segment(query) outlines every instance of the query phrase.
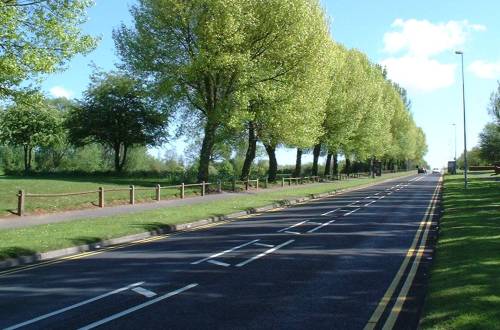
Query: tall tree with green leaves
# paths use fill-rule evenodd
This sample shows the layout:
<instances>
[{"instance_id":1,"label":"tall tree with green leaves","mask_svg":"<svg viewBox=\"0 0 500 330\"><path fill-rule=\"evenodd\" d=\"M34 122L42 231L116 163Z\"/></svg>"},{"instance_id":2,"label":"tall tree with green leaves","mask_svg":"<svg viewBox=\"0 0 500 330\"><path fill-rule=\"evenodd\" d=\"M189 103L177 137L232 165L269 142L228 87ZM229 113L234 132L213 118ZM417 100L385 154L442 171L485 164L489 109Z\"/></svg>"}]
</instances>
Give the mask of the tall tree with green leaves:
<instances>
[{"instance_id":1,"label":"tall tree with green leaves","mask_svg":"<svg viewBox=\"0 0 500 330\"><path fill-rule=\"evenodd\" d=\"M68 59L79 53L86 53L94 48L97 40L81 32L79 27L87 20L86 11L94 2L90 0L1 0L0 6L0 100L22 95L26 88L21 87L21 83L29 80L33 82L42 74L54 72L62 68Z\"/></svg>"},{"instance_id":2,"label":"tall tree with green leaves","mask_svg":"<svg viewBox=\"0 0 500 330\"><path fill-rule=\"evenodd\" d=\"M58 112L46 102L38 100L36 103L32 100L31 105L22 104L18 105L14 105L0 112L0 142L14 146L22 146L24 154L24 168L26 173L31 172L32 166L33 152L35 148L49 145L63 134L62 118Z\"/></svg>"},{"instance_id":3,"label":"tall tree with green leaves","mask_svg":"<svg viewBox=\"0 0 500 330\"><path fill-rule=\"evenodd\" d=\"M118 49L127 67L138 74L142 74L156 89L157 94L166 99L173 108L193 113L203 125L204 134L199 160L198 181L207 180L209 163L218 132L223 125L236 126L251 120L248 109L261 101L261 89L268 82L278 82L288 74L302 68L306 63L299 55L304 53L304 42L299 37L315 37L306 33L309 29L304 23L311 22L307 16L318 7L317 0L267 1L239 0L140 0L131 10L134 21L134 27L122 26L114 35Z\"/></svg>"},{"instance_id":4,"label":"tall tree with green leaves","mask_svg":"<svg viewBox=\"0 0 500 330\"><path fill-rule=\"evenodd\" d=\"M98 73L93 75L89 86L80 105L71 111L67 120L70 140L77 145L84 145L94 142L110 148L114 153L114 167L117 172L121 172L126 163L128 152L132 146L154 146L160 144L166 139L167 115L160 103L150 97L148 92L144 90L141 82L124 74L112 72L113 73Z\"/></svg>"},{"instance_id":5,"label":"tall tree with green leaves","mask_svg":"<svg viewBox=\"0 0 500 330\"><path fill-rule=\"evenodd\" d=\"M279 22L273 24L275 37L272 44L266 52L261 55L258 64L259 70L268 75L282 71L286 68L286 72L280 75L279 79L264 80L254 85L247 91L250 101L247 119L249 139L249 144L241 178L248 178L250 166L255 158L256 141L260 140L266 145L266 149L271 152L270 159L274 157L271 145L282 144L306 148L318 141L318 137L323 134L321 125L324 115L327 93L330 84L328 70L331 64L331 38L329 34L327 22L322 9L316 1L276 1L273 18ZM269 29L269 9L267 5L260 5L256 10L263 23L260 29ZM270 163L269 175L272 180L275 176L275 158ZM286 31L282 32L283 26L287 26Z\"/></svg>"}]
</instances>

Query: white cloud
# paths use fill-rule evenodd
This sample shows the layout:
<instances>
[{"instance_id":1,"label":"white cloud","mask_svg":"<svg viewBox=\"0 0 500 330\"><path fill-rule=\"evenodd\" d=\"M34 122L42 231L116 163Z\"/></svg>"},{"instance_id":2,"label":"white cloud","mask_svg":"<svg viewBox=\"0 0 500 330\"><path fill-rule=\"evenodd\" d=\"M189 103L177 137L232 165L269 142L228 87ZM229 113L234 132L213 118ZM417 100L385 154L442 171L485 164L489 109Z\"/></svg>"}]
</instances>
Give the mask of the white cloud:
<instances>
[{"instance_id":1,"label":"white cloud","mask_svg":"<svg viewBox=\"0 0 500 330\"><path fill-rule=\"evenodd\" d=\"M396 19L390 27L400 30L398 31L387 32L384 36L384 51L392 54L404 51L413 56L423 56L427 57L439 54L445 51L454 49L463 45L470 31L482 31L486 27L476 24L471 24L467 21L452 21L434 24L426 20L409 19L409 20Z\"/></svg>"},{"instance_id":2,"label":"white cloud","mask_svg":"<svg viewBox=\"0 0 500 330\"><path fill-rule=\"evenodd\" d=\"M64 87L59 86L55 86L50 89L50 91L51 95L56 98L64 98L69 99L73 96L73 92L64 88Z\"/></svg>"},{"instance_id":3,"label":"white cloud","mask_svg":"<svg viewBox=\"0 0 500 330\"><path fill-rule=\"evenodd\" d=\"M487 27L477 24L472 24L467 21L450 21L442 23L433 23L427 20L407 19L409 20L396 19L391 26L392 30L384 34L384 52L392 56L381 61L380 64L387 68L389 78L409 89L427 92L450 86L454 83L456 65L441 62L435 57L446 52L451 53L464 45L471 32L478 31L484 31Z\"/></svg>"},{"instance_id":4,"label":"white cloud","mask_svg":"<svg viewBox=\"0 0 500 330\"><path fill-rule=\"evenodd\" d=\"M389 79L393 80L406 88L425 92L447 87L453 84L455 80L455 64L443 64L436 60L423 57L417 57L409 55L397 58L393 57L384 60L380 63L387 68Z\"/></svg>"},{"instance_id":5,"label":"white cloud","mask_svg":"<svg viewBox=\"0 0 500 330\"><path fill-rule=\"evenodd\" d=\"M500 61L494 62L489 62L478 60L473 62L468 66L468 70L480 78L487 79L496 79L500 78Z\"/></svg>"}]
</instances>

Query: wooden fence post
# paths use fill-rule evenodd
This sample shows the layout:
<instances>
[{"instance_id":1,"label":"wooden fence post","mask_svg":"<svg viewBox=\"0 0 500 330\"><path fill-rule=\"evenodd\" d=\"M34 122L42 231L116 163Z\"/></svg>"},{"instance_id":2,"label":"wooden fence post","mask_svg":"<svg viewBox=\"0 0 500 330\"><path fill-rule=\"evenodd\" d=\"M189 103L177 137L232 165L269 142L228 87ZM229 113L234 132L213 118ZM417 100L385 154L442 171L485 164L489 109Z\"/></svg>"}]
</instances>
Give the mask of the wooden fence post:
<instances>
[{"instance_id":1,"label":"wooden fence post","mask_svg":"<svg viewBox=\"0 0 500 330\"><path fill-rule=\"evenodd\" d=\"M257 177L256 182L256 190L260 189L259 188L259 180Z\"/></svg>"},{"instance_id":2,"label":"wooden fence post","mask_svg":"<svg viewBox=\"0 0 500 330\"><path fill-rule=\"evenodd\" d=\"M235 192L236 190L236 181L235 177L233 177L232 184L232 191Z\"/></svg>"},{"instance_id":3,"label":"wooden fence post","mask_svg":"<svg viewBox=\"0 0 500 330\"><path fill-rule=\"evenodd\" d=\"M104 199L104 189L103 187L99 187L98 194L98 204L100 208L103 208L105 204Z\"/></svg>"},{"instance_id":4,"label":"wooden fence post","mask_svg":"<svg viewBox=\"0 0 500 330\"><path fill-rule=\"evenodd\" d=\"M268 177L266 177L265 180L265 187L267 190L268 186Z\"/></svg>"},{"instance_id":5,"label":"wooden fence post","mask_svg":"<svg viewBox=\"0 0 500 330\"><path fill-rule=\"evenodd\" d=\"M284 184L285 180L286 179L282 178L282 182L281 186L284 187L285 183Z\"/></svg>"},{"instance_id":6,"label":"wooden fence post","mask_svg":"<svg viewBox=\"0 0 500 330\"><path fill-rule=\"evenodd\" d=\"M220 178L217 183L217 192L220 193L222 192L222 184Z\"/></svg>"},{"instance_id":7,"label":"wooden fence post","mask_svg":"<svg viewBox=\"0 0 500 330\"><path fill-rule=\"evenodd\" d=\"M247 177L247 180L245 182L245 190L248 191L249 189L249 180Z\"/></svg>"},{"instance_id":8,"label":"wooden fence post","mask_svg":"<svg viewBox=\"0 0 500 330\"><path fill-rule=\"evenodd\" d=\"M180 191L181 199L184 199L185 197L185 185L183 181L181 184Z\"/></svg>"},{"instance_id":9,"label":"wooden fence post","mask_svg":"<svg viewBox=\"0 0 500 330\"><path fill-rule=\"evenodd\" d=\"M22 216L24 215L25 203L25 194L24 190L19 190L18 195L18 216Z\"/></svg>"},{"instance_id":10,"label":"wooden fence post","mask_svg":"<svg viewBox=\"0 0 500 330\"><path fill-rule=\"evenodd\" d=\"M156 195L155 197L156 201L160 201L161 199L161 188L160 184L157 184L156 187Z\"/></svg>"},{"instance_id":11,"label":"wooden fence post","mask_svg":"<svg viewBox=\"0 0 500 330\"><path fill-rule=\"evenodd\" d=\"M205 181L202 181L201 190L201 196L205 196Z\"/></svg>"},{"instance_id":12,"label":"wooden fence post","mask_svg":"<svg viewBox=\"0 0 500 330\"><path fill-rule=\"evenodd\" d=\"M134 205L135 203L135 187L134 185L130 185L130 204Z\"/></svg>"}]
</instances>

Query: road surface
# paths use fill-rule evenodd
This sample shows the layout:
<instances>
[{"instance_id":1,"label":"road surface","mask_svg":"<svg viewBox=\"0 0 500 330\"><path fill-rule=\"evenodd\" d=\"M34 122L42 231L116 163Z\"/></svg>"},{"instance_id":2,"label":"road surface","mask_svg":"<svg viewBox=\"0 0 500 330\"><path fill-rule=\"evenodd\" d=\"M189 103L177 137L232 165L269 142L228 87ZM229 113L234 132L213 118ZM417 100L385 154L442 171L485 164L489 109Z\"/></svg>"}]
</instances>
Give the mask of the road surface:
<instances>
[{"instance_id":1,"label":"road surface","mask_svg":"<svg viewBox=\"0 0 500 330\"><path fill-rule=\"evenodd\" d=\"M333 197L329 197L199 230L150 238L137 242L81 254L73 257L0 271L0 329L93 329L339 329L416 328L422 299L428 258L426 244L433 237L429 230L436 204L440 175L426 175L398 179Z\"/></svg>"}]
</instances>

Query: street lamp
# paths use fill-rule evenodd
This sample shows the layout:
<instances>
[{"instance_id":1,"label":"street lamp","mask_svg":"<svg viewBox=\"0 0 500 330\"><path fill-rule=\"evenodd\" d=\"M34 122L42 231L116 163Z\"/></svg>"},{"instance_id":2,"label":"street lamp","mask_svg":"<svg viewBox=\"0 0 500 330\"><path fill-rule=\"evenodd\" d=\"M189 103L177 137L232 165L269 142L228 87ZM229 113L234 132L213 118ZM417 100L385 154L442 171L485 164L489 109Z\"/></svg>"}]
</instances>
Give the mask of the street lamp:
<instances>
[{"instance_id":1,"label":"street lamp","mask_svg":"<svg viewBox=\"0 0 500 330\"><path fill-rule=\"evenodd\" d=\"M457 158L457 148L456 148L457 146L456 141L457 143L456 134L456 123L452 123L452 124L454 128L454 159L456 162Z\"/></svg>"},{"instance_id":2,"label":"street lamp","mask_svg":"<svg viewBox=\"0 0 500 330\"><path fill-rule=\"evenodd\" d=\"M462 82L462 90L463 112L463 118L464 124L463 122L464 136L464 185L466 190L467 188L467 156L466 135L466 121L465 100L465 93L464 72L464 68L463 51L455 51L455 55L456 54L461 56L461 60Z\"/></svg>"}]
</instances>

